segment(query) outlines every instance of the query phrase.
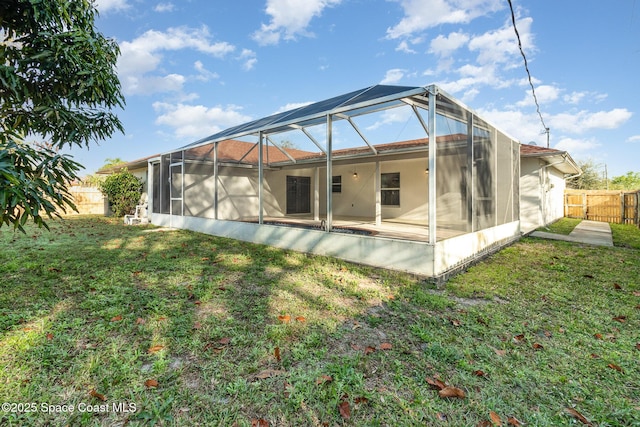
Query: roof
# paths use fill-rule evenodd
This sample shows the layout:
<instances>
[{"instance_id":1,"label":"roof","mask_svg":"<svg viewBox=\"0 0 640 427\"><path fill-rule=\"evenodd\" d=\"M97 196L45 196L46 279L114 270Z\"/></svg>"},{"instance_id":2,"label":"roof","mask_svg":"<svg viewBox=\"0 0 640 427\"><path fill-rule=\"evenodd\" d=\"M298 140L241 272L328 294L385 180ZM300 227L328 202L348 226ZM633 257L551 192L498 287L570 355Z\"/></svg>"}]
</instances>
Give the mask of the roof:
<instances>
[{"instance_id":1,"label":"roof","mask_svg":"<svg viewBox=\"0 0 640 427\"><path fill-rule=\"evenodd\" d=\"M239 138L248 135L255 135L261 132L267 132L271 134L325 123L328 114L334 115L341 114L346 117L352 117L400 105L403 98L425 95L428 91L428 87L375 85L294 109L272 115L232 127L182 147L182 149L202 145L207 143Z\"/></svg>"},{"instance_id":2,"label":"roof","mask_svg":"<svg viewBox=\"0 0 640 427\"><path fill-rule=\"evenodd\" d=\"M548 166L553 166L561 172L567 175L574 175L583 173L581 169L569 154L567 151L527 144L521 144L520 149L520 154L521 158L538 158L546 162Z\"/></svg>"}]
</instances>

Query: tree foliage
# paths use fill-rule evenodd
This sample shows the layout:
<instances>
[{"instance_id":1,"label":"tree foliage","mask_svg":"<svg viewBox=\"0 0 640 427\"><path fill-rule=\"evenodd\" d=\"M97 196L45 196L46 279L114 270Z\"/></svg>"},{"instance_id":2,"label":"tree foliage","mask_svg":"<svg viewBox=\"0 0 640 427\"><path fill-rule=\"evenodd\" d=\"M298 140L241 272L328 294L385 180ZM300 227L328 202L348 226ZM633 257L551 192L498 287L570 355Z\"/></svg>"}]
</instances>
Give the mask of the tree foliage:
<instances>
[{"instance_id":1,"label":"tree foliage","mask_svg":"<svg viewBox=\"0 0 640 427\"><path fill-rule=\"evenodd\" d=\"M633 172L629 171L624 175L613 177L610 182L610 188L618 190L640 190L640 172Z\"/></svg>"},{"instance_id":2,"label":"tree foliage","mask_svg":"<svg viewBox=\"0 0 640 427\"><path fill-rule=\"evenodd\" d=\"M131 214L140 200L142 192L142 183L140 179L136 177L125 169L110 175L98 185L101 191L108 198L112 211L115 216L123 216L127 214Z\"/></svg>"},{"instance_id":3,"label":"tree foliage","mask_svg":"<svg viewBox=\"0 0 640 427\"><path fill-rule=\"evenodd\" d=\"M594 190L603 189L606 187L606 183L600 173L598 165L591 159L584 161L576 161L582 172L582 174L567 180L567 186L568 188L584 190Z\"/></svg>"},{"instance_id":4,"label":"tree foliage","mask_svg":"<svg viewBox=\"0 0 640 427\"><path fill-rule=\"evenodd\" d=\"M119 50L116 42L103 36L93 28L97 12L90 0L3 0L0 4L0 115L0 152L2 168L0 195L2 218L1 224L12 224L19 229L31 216L38 225L46 226L41 215L55 216L58 210L75 209L66 189L71 181L78 178L79 165L70 156L55 154L58 150L66 146L86 147L94 140L102 140L123 129L121 122L111 110L125 105L115 68ZM30 137L37 137L49 141L48 148L23 142Z\"/></svg>"}]
</instances>

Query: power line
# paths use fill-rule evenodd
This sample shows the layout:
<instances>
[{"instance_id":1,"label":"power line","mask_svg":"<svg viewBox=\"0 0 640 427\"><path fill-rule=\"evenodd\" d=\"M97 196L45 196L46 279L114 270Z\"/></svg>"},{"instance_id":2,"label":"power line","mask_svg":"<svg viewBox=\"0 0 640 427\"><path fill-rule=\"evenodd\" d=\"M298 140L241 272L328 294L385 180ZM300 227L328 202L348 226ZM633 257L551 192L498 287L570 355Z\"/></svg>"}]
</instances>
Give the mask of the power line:
<instances>
[{"instance_id":1,"label":"power line","mask_svg":"<svg viewBox=\"0 0 640 427\"><path fill-rule=\"evenodd\" d=\"M525 68L528 78L529 84L531 88L534 101L536 106L536 110L539 117L543 126L544 131L547 135L547 147L549 147L549 129L546 125L540 110L540 106L537 98L535 90L530 71L528 67L528 62L522 46L520 35L517 28L515 15L513 7L511 0L508 1L510 8L513 26L517 39L519 49L524 61Z\"/></svg>"}]
</instances>

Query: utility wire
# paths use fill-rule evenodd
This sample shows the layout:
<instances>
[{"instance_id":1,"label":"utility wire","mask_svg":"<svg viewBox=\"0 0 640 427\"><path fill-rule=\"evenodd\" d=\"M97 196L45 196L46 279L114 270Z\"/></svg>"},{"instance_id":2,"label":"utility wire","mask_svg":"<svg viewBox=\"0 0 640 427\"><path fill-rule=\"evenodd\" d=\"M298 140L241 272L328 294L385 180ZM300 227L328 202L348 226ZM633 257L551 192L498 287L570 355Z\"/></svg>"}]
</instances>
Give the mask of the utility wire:
<instances>
[{"instance_id":1,"label":"utility wire","mask_svg":"<svg viewBox=\"0 0 640 427\"><path fill-rule=\"evenodd\" d=\"M539 105L535 90L530 71L528 67L528 62L522 46L520 35L517 28L515 15L513 7L511 0L508 1L510 8L512 21L514 30L517 38L518 44L519 49L524 61L524 64L530 86L532 90L532 93L536 107L536 110L544 129L544 131L547 135L547 146L549 146L549 129L546 125L540 110L540 105Z\"/></svg>"}]
</instances>

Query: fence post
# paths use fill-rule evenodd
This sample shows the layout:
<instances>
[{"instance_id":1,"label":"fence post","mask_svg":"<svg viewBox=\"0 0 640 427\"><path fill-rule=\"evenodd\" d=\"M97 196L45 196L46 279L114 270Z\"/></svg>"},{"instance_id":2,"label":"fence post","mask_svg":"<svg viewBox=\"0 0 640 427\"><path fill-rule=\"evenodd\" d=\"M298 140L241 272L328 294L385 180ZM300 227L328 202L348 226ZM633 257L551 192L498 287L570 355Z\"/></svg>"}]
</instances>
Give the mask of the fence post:
<instances>
[{"instance_id":1,"label":"fence post","mask_svg":"<svg viewBox=\"0 0 640 427\"><path fill-rule=\"evenodd\" d=\"M583 200L582 201L582 205L583 211L582 218L584 219L588 219L587 214L587 196L586 192L583 192L582 195Z\"/></svg>"}]
</instances>

